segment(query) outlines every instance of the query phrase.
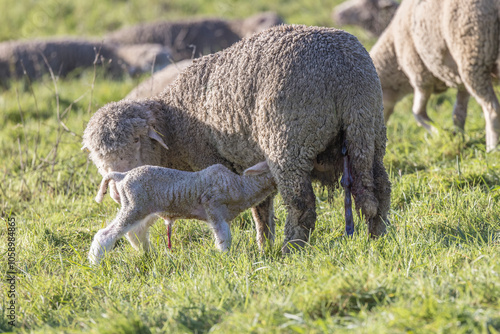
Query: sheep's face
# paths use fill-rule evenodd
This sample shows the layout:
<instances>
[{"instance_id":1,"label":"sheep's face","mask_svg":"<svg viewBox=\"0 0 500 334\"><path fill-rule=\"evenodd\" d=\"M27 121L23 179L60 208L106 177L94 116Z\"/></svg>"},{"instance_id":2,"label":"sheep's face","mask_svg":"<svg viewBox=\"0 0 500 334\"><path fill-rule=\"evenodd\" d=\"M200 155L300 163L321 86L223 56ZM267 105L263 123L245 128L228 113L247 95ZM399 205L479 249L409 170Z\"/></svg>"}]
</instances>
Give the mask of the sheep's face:
<instances>
[{"instance_id":1,"label":"sheep's face","mask_svg":"<svg viewBox=\"0 0 500 334\"><path fill-rule=\"evenodd\" d=\"M368 30L376 35L380 35L390 22L398 7L398 3L392 0L356 0L352 1L347 1L336 7L335 8L332 14L332 18L335 23L339 25L358 25Z\"/></svg>"},{"instance_id":2,"label":"sheep's face","mask_svg":"<svg viewBox=\"0 0 500 334\"><path fill-rule=\"evenodd\" d=\"M126 172L136 167L144 165L161 165L161 150L166 146L161 137L153 128L153 124L151 113L144 104L128 101L123 101L116 103L111 103L98 110L91 118L84 132L83 139L84 148L88 149L90 158L98 169L99 173L103 176L110 172ZM116 199L116 186L110 181L111 196Z\"/></svg>"}]
</instances>

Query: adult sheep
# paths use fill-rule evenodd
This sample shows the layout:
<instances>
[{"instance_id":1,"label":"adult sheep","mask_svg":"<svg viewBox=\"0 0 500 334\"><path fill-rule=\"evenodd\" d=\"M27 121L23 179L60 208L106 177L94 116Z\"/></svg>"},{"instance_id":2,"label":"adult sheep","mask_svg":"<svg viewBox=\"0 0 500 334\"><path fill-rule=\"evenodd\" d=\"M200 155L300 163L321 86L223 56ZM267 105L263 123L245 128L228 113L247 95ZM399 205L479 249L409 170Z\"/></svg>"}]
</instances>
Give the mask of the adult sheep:
<instances>
[{"instance_id":1,"label":"adult sheep","mask_svg":"<svg viewBox=\"0 0 500 334\"><path fill-rule=\"evenodd\" d=\"M367 221L369 233L373 236L383 235L390 203L390 183L383 163L386 141L386 132L382 110L382 92L375 68L367 52L354 36L338 29L283 25L254 35L221 52L200 58L180 74L176 81L165 89L159 96L143 100L124 100L104 106L91 117L83 136L83 144L102 175L112 171L124 172L141 165L149 164L190 171L196 171L219 163L238 173L263 160L267 161L288 212L285 228L284 252L288 252L296 246L303 246L314 229L316 217L315 198L311 182L316 179L331 189L337 186L344 159L342 151L346 149L353 178L352 191L357 209L362 212ZM270 197L252 210L259 246L274 240L273 198ZM112 194L116 189L110 184Z\"/></svg>"},{"instance_id":2,"label":"adult sheep","mask_svg":"<svg viewBox=\"0 0 500 334\"><path fill-rule=\"evenodd\" d=\"M121 76L125 73L134 74L150 71L153 65L157 68L166 66L169 61L169 52L165 47L155 44L124 46L104 44L100 41L95 41L78 38L65 37L49 39L9 41L0 43L0 84L7 86L9 79L18 79L26 75L32 81L53 70L54 75L63 77L77 69L88 68L95 65L104 66L107 73L115 77Z\"/></svg>"},{"instance_id":3,"label":"adult sheep","mask_svg":"<svg viewBox=\"0 0 500 334\"><path fill-rule=\"evenodd\" d=\"M104 40L111 43L124 44L158 43L167 47L171 50L173 61L179 61L185 59L190 59L219 51L228 47L240 40L241 38L249 35L255 32L259 32L272 26L283 23L280 17L274 13L261 13L243 20L227 20L215 18L201 18L173 21L161 21L148 23L144 23L120 29L104 36Z\"/></svg>"},{"instance_id":4,"label":"adult sheep","mask_svg":"<svg viewBox=\"0 0 500 334\"><path fill-rule=\"evenodd\" d=\"M427 114L426 105L431 94L445 91L449 87L456 87L458 91L453 113L453 124L460 129L464 130L468 101L471 94L482 107L486 123L486 149L492 151L498 143L500 127L499 111L500 106L492 85L491 74L498 75L499 57L500 20L499 16L500 2L493 0L454 0L432 1L404 0L399 8L393 20L370 52L381 81L384 94L385 119L387 120L394 110L394 105L403 97L413 91L414 95L412 111L418 123L428 130L432 130L431 120Z\"/></svg>"}]
</instances>

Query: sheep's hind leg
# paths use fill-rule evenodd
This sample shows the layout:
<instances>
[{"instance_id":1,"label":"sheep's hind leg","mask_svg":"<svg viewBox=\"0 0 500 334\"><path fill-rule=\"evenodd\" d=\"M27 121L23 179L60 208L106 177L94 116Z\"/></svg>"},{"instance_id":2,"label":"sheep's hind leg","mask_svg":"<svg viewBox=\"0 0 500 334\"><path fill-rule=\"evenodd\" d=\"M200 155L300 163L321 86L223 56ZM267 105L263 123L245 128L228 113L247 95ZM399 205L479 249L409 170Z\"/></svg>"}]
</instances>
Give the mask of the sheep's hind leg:
<instances>
[{"instance_id":1,"label":"sheep's hind leg","mask_svg":"<svg viewBox=\"0 0 500 334\"><path fill-rule=\"evenodd\" d=\"M352 236L354 232L354 225L352 209L351 186L352 186L353 180L349 167L349 160L346 143L344 142L342 146L343 164L343 175L341 179L341 184L344 189L344 193L345 199L344 198L345 214L345 231L348 236Z\"/></svg>"},{"instance_id":2,"label":"sheep's hind leg","mask_svg":"<svg viewBox=\"0 0 500 334\"><path fill-rule=\"evenodd\" d=\"M414 98L413 102L412 111L416 120L418 124L426 129L430 133L434 132L437 130L431 125L432 121L428 115L426 109L428 100L431 94L431 92L427 90L420 88L415 88L414 93Z\"/></svg>"},{"instance_id":3,"label":"sheep's hind leg","mask_svg":"<svg viewBox=\"0 0 500 334\"><path fill-rule=\"evenodd\" d=\"M251 208L252 215L255 222L255 226L257 234L257 239L258 245L261 250L264 250L266 246L272 246L274 241L275 233L275 223L273 203L274 195L272 195L264 201L255 207Z\"/></svg>"}]
</instances>

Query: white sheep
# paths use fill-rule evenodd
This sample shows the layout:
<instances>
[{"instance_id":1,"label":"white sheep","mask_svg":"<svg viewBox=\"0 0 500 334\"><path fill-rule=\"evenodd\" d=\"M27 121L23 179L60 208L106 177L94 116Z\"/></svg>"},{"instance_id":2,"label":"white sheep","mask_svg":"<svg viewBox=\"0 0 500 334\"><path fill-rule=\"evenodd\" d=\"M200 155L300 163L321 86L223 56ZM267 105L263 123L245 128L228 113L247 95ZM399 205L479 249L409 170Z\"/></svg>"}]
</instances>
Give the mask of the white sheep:
<instances>
[{"instance_id":1,"label":"white sheep","mask_svg":"<svg viewBox=\"0 0 500 334\"><path fill-rule=\"evenodd\" d=\"M468 101L471 94L482 107L486 123L486 149L492 151L498 143L500 131L500 105L494 91L491 76L497 75L500 63L499 41L500 20L499 16L500 2L493 0L454 0L432 1L404 0L399 8L390 24L370 52L382 84L384 99L384 109L386 122L393 111L395 104L403 97L413 91L414 95L412 111L418 123L429 131L433 130L431 120L427 114L427 102L431 94L445 91L449 86L458 88L456 103L453 112L454 125L460 130L464 130Z\"/></svg>"},{"instance_id":2,"label":"white sheep","mask_svg":"<svg viewBox=\"0 0 500 334\"><path fill-rule=\"evenodd\" d=\"M272 193L276 191L276 185L270 173L266 161L257 164L246 170L243 176L238 175L221 165L214 165L198 172L189 172L153 166L138 167L126 173L113 172L106 175L102 180L96 201L101 202L110 180L115 181L116 192L113 193L113 199L121 204L121 208L115 219L95 235L89 254L90 263L98 264L105 252L110 251L117 240L126 234L131 244L137 249L142 245L145 250L149 249L148 229L158 216L164 219L168 229L168 245L170 249L172 225L176 219L195 219L207 221L214 233L216 247L222 251L227 251L231 243L231 235L228 223L245 210L263 201Z\"/></svg>"},{"instance_id":3,"label":"white sheep","mask_svg":"<svg viewBox=\"0 0 500 334\"><path fill-rule=\"evenodd\" d=\"M196 172L213 164L221 164L238 173L260 161L267 160L288 213L285 228L284 253L303 247L314 229L316 218L316 201L311 181L316 180L332 191L337 187L340 175L350 173L343 184L351 188L356 208L364 214L371 236L380 236L385 232L390 202L390 183L383 162L386 146L386 128L384 124L381 86L373 63L367 51L353 35L337 29L296 25L281 25L251 36L218 53L194 60L162 93L149 99L137 100L124 100L103 106L91 117L83 134L83 144L90 152L90 157L103 175L111 171L123 172L142 165L154 165ZM263 247L274 240L273 195L252 209L259 246Z\"/></svg>"}]
</instances>

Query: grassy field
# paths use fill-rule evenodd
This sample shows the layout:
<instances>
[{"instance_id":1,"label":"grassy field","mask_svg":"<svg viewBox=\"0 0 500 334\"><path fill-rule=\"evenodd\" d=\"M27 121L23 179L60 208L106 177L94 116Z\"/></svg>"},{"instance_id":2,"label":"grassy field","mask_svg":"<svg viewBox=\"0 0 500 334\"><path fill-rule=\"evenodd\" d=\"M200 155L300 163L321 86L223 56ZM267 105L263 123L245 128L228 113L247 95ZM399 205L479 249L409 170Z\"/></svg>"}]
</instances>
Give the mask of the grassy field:
<instances>
[{"instance_id":1,"label":"grassy field","mask_svg":"<svg viewBox=\"0 0 500 334\"><path fill-rule=\"evenodd\" d=\"M151 238L155 253L149 256L137 252L125 241L121 240L99 269L90 268L86 258L93 235L115 216L118 206L108 196L101 205L93 202L100 178L95 167L80 150L82 133L90 116L105 103L121 99L140 80L127 78L120 81L105 79L99 68L74 77L54 82L48 77L36 83L18 81L0 95L0 207L1 213L0 248L2 275L0 286L0 332L60 333L86 332L95 333L309 333L354 332L359 333L500 333L500 207L500 153L485 154L483 111L471 100L465 134L453 136L451 114L455 91L431 98L429 114L440 127L439 135L431 136L417 126L411 114L411 96L400 102L388 125L388 147L385 162L392 184L391 225L386 236L377 240L368 240L364 223L357 218L354 238L343 238L344 221L342 193L338 191L332 204L317 187L318 220L309 244L302 252L283 257L280 250L286 214L284 207L277 198L277 240L273 249L263 254L258 251L251 216L246 211L232 223L233 245L229 254L219 254L213 245L213 238L206 224L194 221L180 221L175 225L171 252L166 245L166 228L159 222L152 229ZM2 0L0 40L58 34L95 36L123 25L159 19L220 14L227 18L242 17L263 10L276 10L287 22L332 26L329 15L336 0L294 1L240 1L174 0L167 2L156 0L138 1ZM15 221L16 297L9 298L7 242L9 221ZM12 299L16 302L16 323L12 328L6 315ZM375 41L359 30L350 29L369 48Z\"/></svg>"}]
</instances>

